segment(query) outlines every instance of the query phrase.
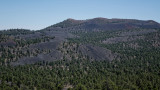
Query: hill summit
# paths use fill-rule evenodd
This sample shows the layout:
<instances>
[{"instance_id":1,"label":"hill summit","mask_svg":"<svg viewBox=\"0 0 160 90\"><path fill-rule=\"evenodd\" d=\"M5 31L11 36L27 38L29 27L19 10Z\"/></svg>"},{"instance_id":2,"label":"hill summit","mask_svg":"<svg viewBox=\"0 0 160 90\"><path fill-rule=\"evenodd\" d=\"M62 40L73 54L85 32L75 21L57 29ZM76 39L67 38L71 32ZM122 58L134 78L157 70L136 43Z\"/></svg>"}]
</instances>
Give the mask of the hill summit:
<instances>
[{"instance_id":1,"label":"hill summit","mask_svg":"<svg viewBox=\"0 0 160 90\"><path fill-rule=\"evenodd\" d=\"M70 18L61 22L50 26L45 29L52 29L57 27L59 28L68 29L72 30L70 29L81 30L79 29L84 30L101 30L105 31L112 30L130 29L142 28L145 29L153 29L160 28L160 24L152 20L144 20L128 19L110 19L99 17L97 18L90 19L84 20L78 20L72 19Z\"/></svg>"}]
</instances>

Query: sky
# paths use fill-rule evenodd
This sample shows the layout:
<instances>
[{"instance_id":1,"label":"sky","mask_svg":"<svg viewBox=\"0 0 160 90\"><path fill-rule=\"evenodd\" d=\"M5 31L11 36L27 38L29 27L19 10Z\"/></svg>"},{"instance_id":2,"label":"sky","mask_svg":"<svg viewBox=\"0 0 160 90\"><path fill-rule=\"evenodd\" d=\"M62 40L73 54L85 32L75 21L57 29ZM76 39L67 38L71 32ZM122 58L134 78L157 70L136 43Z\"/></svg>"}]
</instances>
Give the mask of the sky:
<instances>
[{"instance_id":1,"label":"sky","mask_svg":"<svg viewBox=\"0 0 160 90\"><path fill-rule=\"evenodd\" d=\"M92 19L90 18L102 17L111 19L112 18L132 19L147 20L154 20L158 22L160 22L160 0L0 0L0 30L9 29L21 28L25 29L38 30L57 23L62 21L68 18L71 18L79 20Z\"/></svg>"}]
</instances>

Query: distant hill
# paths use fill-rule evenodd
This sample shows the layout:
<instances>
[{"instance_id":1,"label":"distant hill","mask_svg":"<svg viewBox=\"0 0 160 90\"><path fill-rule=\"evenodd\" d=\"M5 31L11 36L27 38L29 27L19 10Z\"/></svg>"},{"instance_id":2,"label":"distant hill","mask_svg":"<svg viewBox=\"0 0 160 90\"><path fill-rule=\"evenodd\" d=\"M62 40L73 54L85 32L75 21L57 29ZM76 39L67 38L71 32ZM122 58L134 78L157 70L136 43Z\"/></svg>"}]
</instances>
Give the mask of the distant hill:
<instances>
[{"instance_id":1,"label":"distant hill","mask_svg":"<svg viewBox=\"0 0 160 90\"><path fill-rule=\"evenodd\" d=\"M128 19L115 19L99 18L93 18L95 19L82 20L78 20L70 19L64 20L64 21L48 27L44 29L46 29L49 30L57 28L73 30L100 30L106 31L110 30L114 30L129 29L143 28L144 29L153 29L160 28L160 24L152 20L148 20L144 21L145 20Z\"/></svg>"},{"instance_id":2,"label":"distant hill","mask_svg":"<svg viewBox=\"0 0 160 90\"><path fill-rule=\"evenodd\" d=\"M116 59L120 59L122 55L117 51L112 50L111 47L108 47L110 45L119 43L130 43L130 45L129 47L135 48L144 47L139 45L131 42L138 40L146 40L147 34L153 33L157 33L160 28L160 24L152 20L148 20L144 21L145 20L125 19L116 19L98 18L83 20L75 20L70 18L59 23L52 25L41 30L36 31L32 31L24 29L12 29L8 30L0 31L1 39L1 44L0 42L1 47L5 47L8 50L7 48L11 48L11 51L17 52L21 52L21 54L19 53L15 53L13 54L14 58L10 59L12 65L18 65L33 64L40 61L45 61L49 62L57 60L61 60L65 58L69 60L71 60L73 57L77 59L80 58L86 58L92 60L106 60L111 61ZM150 42L155 45L159 45L159 41L156 41L156 43ZM7 52L5 53L4 54L1 50L1 56L2 56L8 53ZM73 53L68 53L69 51ZM106 44L107 46L108 48L106 48ZM12 49L17 49L15 50ZM11 61L16 61L14 62Z\"/></svg>"}]
</instances>

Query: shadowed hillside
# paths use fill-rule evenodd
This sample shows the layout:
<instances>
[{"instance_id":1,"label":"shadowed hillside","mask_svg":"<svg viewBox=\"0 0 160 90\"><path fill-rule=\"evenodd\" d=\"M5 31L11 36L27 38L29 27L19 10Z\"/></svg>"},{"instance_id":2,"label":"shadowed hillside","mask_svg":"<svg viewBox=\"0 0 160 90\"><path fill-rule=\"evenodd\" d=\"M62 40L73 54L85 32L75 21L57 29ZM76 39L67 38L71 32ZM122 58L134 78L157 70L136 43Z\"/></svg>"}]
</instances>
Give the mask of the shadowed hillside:
<instances>
[{"instance_id":1,"label":"shadowed hillside","mask_svg":"<svg viewBox=\"0 0 160 90\"><path fill-rule=\"evenodd\" d=\"M9 55L8 54L7 50L12 50L10 51L11 55L11 59L7 56L8 59L5 59L5 55L3 60L2 58L3 63L0 64L9 64L9 62L12 62L11 65L16 65L33 64L40 61L45 61L49 62L57 60L67 59L71 60L73 58L79 59L80 58L96 60L107 60L111 61L121 57L125 55L115 52L114 53L108 48L103 47L106 45L122 43L135 42L138 40L145 40L147 34L153 33L157 33L159 31L156 29L160 28L160 24L154 21L150 20L146 21L130 19L117 19L97 18L93 18L95 19L81 20L68 19L56 24L48 27L42 30L37 31L33 31L22 29L14 29L0 32L1 36L1 41L0 46L6 51L1 51L1 57L5 54ZM131 45L138 48L139 47L143 47L136 43L136 44L131 43ZM70 52L77 52L75 53L68 53Z\"/></svg>"}]
</instances>

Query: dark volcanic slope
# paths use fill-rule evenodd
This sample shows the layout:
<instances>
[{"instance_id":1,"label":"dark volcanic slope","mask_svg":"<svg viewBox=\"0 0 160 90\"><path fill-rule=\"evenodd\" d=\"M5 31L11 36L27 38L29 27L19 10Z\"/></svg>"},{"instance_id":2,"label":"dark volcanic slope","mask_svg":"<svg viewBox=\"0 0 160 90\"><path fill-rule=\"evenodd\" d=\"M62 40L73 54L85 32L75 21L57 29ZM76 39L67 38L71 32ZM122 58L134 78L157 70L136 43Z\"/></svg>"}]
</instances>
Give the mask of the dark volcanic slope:
<instances>
[{"instance_id":1,"label":"dark volcanic slope","mask_svg":"<svg viewBox=\"0 0 160 90\"><path fill-rule=\"evenodd\" d=\"M119 58L118 54L114 53L112 53L112 51L101 47L90 45L80 45L79 47L79 51L81 51L81 52L84 56L88 56L89 59L94 60L107 60L111 61L115 59L118 59Z\"/></svg>"},{"instance_id":2,"label":"dark volcanic slope","mask_svg":"<svg viewBox=\"0 0 160 90\"><path fill-rule=\"evenodd\" d=\"M70 19L64 20L64 21L54 25L50 26L44 29L51 30L57 28L59 28L67 30L90 30L94 31L99 30L106 30L104 31L110 30L114 30L129 29L141 28L146 29L151 29L160 28L160 24L152 20L145 21L141 20L129 19L114 19L98 18L93 18L95 19L82 20L78 20Z\"/></svg>"},{"instance_id":3,"label":"dark volcanic slope","mask_svg":"<svg viewBox=\"0 0 160 90\"><path fill-rule=\"evenodd\" d=\"M29 48L27 49L23 49L23 52L28 50L32 52L34 52L31 50L38 50L42 51L42 52L35 56L26 56L22 57L15 62L13 62L10 64L14 66L17 65L33 64L40 61L48 61L61 60L63 56L62 57L61 51L60 53L57 49L60 43L63 43L61 42L66 41L66 38L71 38L75 36L71 34L66 32L56 31L46 31L42 33L44 34L43 35L50 37L54 37L52 36L56 37L54 39L49 41L50 42L42 42L34 44L29 45ZM32 38L38 38L42 37L40 33L41 32L37 32L35 33L30 35L30 34L28 35ZM27 35L21 35L19 36L26 39L30 39L31 38L27 37ZM44 52L46 51L49 53ZM35 36L33 37L30 36Z\"/></svg>"},{"instance_id":4,"label":"dark volcanic slope","mask_svg":"<svg viewBox=\"0 0 160 90\"><path fill-rule=\"evenodd\" d=\"M160 24L154 21L150 20L147 21L130 19L115 19L97 18L93 18L95 19L81 20L68 19L61 22L59 23L48 27L42 30L36 31L28 31L24 30L24 31L20 33L18 29L15 33L12 29L11 31L4 31L0 32L0 34L6 34L11 36L4 38L8 38L1 41L0 45L5 46L9 46L11 45L16 48L17 56L19 53L19 57L13 59L11 65L16 65L33 64L40 61L53 61L57 60L66 59L71 60L72 58L79 59L80 59L80 57L84 59L97 60L107 60L111 61L115 59L117 59L121 56L120 53L118 53L114 52L110 49L104 47L109 47L106 45L112 44L125 43L140 40L145 40L146 35L150 33L156 33L160 27ZM21 44L21 42L26 43L24 45L16 47L17 45L17 41L20 45ZM134 43L136 47L141 46L136 43ZM74 42L69 42L70 39L74 40L72 41ZM80 45L76 44L77 42L81 44ZM134 44L132 43L131 43L132 47ZM81 32L81 31L85 31L86 32ZM14 36L12 33L14 32Z\"/></svg>"}]
</instances>

